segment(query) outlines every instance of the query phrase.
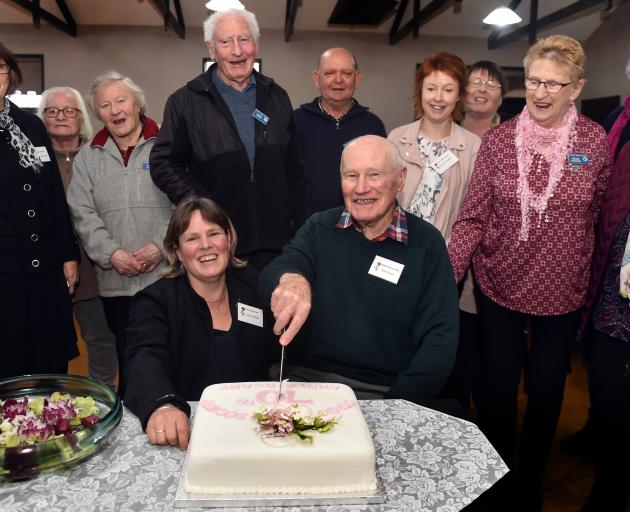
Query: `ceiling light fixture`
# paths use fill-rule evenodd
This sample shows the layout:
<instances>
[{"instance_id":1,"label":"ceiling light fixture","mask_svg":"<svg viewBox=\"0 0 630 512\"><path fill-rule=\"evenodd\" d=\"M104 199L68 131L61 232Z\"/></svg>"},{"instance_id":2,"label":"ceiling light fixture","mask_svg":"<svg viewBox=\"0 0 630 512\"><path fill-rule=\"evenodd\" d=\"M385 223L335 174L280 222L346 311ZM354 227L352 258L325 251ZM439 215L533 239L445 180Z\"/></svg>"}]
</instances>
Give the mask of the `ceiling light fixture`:
<instances>
[{"instance_id":1,"label":"ceiling light fixture","mask_svg":"<svg viewBox=\"0 0 630 512\"><path fill-rule=\"evenodd\" d=\"M224 11L230 9L245 9L245 6L238 0L211 0L204 5L208 10L217 11Z\"/></svg>"},{"instance_id":2,"label":"ceiling light fixture","mask_svg":"<svg viewBox=\"0 0 630 512\"><path fill-rule=\"evenodd\" d=\"M502 26L520 23L522 19L518 14L508 7L503 6L493 10L493 11L482 20L485 24L493 25Z\"/></svg>"}]
</instances>

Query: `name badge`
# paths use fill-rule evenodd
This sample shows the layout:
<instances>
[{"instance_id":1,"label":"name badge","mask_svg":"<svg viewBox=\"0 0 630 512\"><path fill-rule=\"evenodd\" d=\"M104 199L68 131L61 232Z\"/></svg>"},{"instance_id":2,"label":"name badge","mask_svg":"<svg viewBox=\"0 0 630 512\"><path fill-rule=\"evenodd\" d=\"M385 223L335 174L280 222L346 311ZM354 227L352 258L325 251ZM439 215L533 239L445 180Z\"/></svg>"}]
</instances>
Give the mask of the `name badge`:
<instances>
[{"instance_id":1,"label":"name badge","mask_svg":"<svg viewBox=\"0 0 630 512\"><path fill-rule=\"evenodd\" d=\"M448 169L453 165L458 162L459 159L449 150L444 153L434 160L430 165L437 173L441 175Z\"/></svg>"},{"instance_id":2,"label":"name badge","mask_svg":"<svg viewBox=\"0 0 630 512\"><path fill-rule=\"evenodd\" d=\"M148 161L144 161L142 165L142 170L146 171L150 171L150 165Z\"/></svg>"},{"instance_id":3,"label":"name badge","mask_svg":"<svg viewBox=\"0 0 630 512\"><path fill-rule=\"evenodd\" d=\"M371 275L385 280L394 284L397 284L404 268L404 265L377 255L374 259L372 264L368 272Z\"/></svg>"},{"instance_id":4,"label":"name badge","mask_svg":"<svg viewBox=\"0 0 630 512\"><path fill-rule=\"evenodd\" d=\"M270 117L265 114L256 108L252 113L252 117L253 117L264 125L266 126L268 124Z\"/></svg>"},{"instance_id":5,"label":"name badge","mask_svg":"<svg viewBox=\"0 0 630 512\"><path fill-rule=\"evenodd\" d=\"M47 150L45 146L34 147L35 151L35 155L38 157L40 161L45 162L50 162L51 160Z\"/></svg>"},{"instance_id":6,"label":"name badge","mask_svg":"<svg viewBox=\"0 0 630 512\"><path fill-rule=\"evenodd\" d=\"M588 164L589 160L587 155L573 154L569 154L568 157L568 163L572 165L584 165Z\"/></svg>"},{"instance_id":7,"label":"name badge","mask_svg":"<svg viewBox=\"0 0 630 512\"><path fill-rule=\"evenodd\" d=\"M237 315L237 320L243 322L260 327L263 327L263 313L262 309L247 305L243 303L238 302L237 305L238 310Z\"/></svg>"}]
</instances>

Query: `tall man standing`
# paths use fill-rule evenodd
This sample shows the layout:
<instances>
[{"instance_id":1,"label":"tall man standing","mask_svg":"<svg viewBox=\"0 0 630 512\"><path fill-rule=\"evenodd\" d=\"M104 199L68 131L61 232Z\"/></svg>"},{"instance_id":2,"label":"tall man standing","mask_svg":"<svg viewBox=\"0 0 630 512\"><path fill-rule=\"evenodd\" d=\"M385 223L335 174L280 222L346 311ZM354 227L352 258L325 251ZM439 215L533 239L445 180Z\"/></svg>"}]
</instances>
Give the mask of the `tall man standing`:
<instances>
[{"instance_id":1,"label":"tall man standing","mask_svg":"<svg viewBox=\"0 0 630 512\"><path fill-rule=\"evenodd\" d=\"M247 258L255 267L262 267L277 255L308 216L308 181L298 139L290 101L286 92L271 79L253 70L260 33L254 14L244 10L232 9L212 14L204 23L204 36L210 55L216 62L208 70L171 95L166 104L163 123L150 158L151 175L155 183L176 205L183 197L193 194L211 198L225 210L233 222L239 239L236 255Z\"/></svg>"},{"instance_id":2,"label":"tall man standing","mask_svg":"<svg viewBox=\"0 0 630 512\"><path fill-rule=\"evenodd\" d=\"M315 86L321 94L310 103L303 104L294 113L311 183L311 211L316 212L343 205L339 173L340 159L344 144L357 137L371 134L385 137L386 133L382 121L354 99L353 95L361 80L362 75L358 67L356 59L351 52L343 48L330 48L323 53L312 76Z\"/></svg>"}]
</instances>

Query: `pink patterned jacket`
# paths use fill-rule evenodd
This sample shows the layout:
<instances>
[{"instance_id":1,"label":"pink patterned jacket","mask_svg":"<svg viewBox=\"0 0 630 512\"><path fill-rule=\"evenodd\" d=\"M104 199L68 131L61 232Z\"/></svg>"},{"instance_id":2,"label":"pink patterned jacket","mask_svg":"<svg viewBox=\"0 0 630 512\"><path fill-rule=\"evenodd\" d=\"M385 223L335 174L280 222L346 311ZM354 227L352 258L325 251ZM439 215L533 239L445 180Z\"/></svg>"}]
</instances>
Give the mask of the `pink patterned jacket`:
<instances>
[{"instance_id":1,"label":"pink patterned jacket","mask_svg":"<svg viewBox=\"0 0 630 512\"><path fill-rule=\"evenodd\" d=\"M517 195L518 172L515 140L516 117L487 132L482 141L469 187L453 229L449 252L458 282L462 279L472 260L480 290L497 304L515 311L535 315L558 315L577 310L584 304L594 243L594 224L600 208L610 170L606 134L600 126L579 114L575 129L577 133L569 150L570 155L587 156L587 164L572 165L565 161L562 176L542 218L532 211L529 241L518 241L521 222L520 204ZM530 186L534 192L540 193L546 185L549 167L543 160L540 173L532 169L529 176Z\"/></svg>"}]
</instances>

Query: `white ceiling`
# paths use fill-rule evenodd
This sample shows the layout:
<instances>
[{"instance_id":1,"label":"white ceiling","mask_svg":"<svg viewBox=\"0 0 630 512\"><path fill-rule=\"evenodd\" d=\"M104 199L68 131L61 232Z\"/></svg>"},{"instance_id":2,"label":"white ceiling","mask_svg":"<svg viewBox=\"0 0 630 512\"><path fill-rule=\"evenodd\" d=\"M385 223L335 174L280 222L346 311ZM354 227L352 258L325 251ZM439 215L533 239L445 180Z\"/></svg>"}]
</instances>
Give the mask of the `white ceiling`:
<instances>
[{"instance_id":1,"label":"white ceiling","mask_svg":"<svg viewBox=\"0 0 630 512\"><path fill-rule=\"evenodd\" d=\"M124 25L159 26L163 24L162 17L148 0L65 0L79 28L79 32L87 30L88 25ZM480 20L491 10L505 2L498 0L463 0L461 13L455 14L451 8L421 28L419 33L429 35L488 37L489 31ZM337 0L301 0L301 5L298 9L294 27L296 35L301 31L345 31L368 32L386 35L390 29L394 17L389 18L376 28L356 27L330 28L326 22ZM246 7L255 13L262 29L284 29L286 0L242 0ZM561 32L584 42L600 24L600 12L596 7L592 13L540 32L539 36ZM0 24L32 24L31 15L9 0L0 0ZM200 26L209 13L204 6L206 0L180 0L186 26ZM539 18L575 2L575 0L547 0L539 2ZM517 11L524 21L520 25L528 24L530 0L523 0ZM41 7L61 18L55 0L41 0ZM403 24L411 18L413 1L409 3ZM426 6L427 0L421 4Z\"/></svg>"}]
</instances>

